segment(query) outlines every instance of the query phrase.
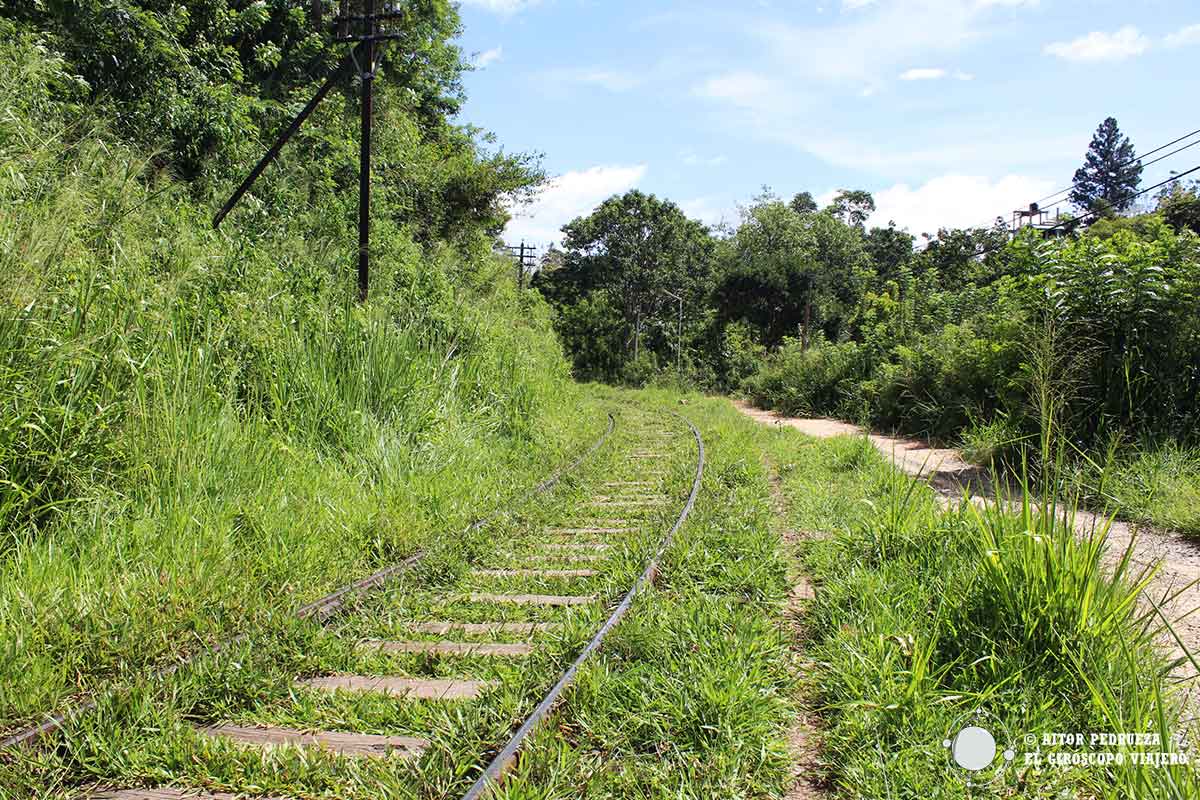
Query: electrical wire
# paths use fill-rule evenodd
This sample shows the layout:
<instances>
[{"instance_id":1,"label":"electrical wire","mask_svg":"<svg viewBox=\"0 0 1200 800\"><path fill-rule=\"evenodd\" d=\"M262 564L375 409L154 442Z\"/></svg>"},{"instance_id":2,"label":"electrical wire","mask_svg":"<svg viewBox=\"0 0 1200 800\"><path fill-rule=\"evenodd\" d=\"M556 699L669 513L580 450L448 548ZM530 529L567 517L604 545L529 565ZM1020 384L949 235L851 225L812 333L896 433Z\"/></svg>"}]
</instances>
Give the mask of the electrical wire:
<instances>
[{"instance_id":1,"label":"electrical wire","mask_svg":"<svg viewBox=\"0 0 1200 800\"><path fill-rule=\"evenodd\" d=\"M1151 166L1195 146L1200 145L1200 139L1197 140L1183 146L1171 152L1150 161L1142 163L1143 168ZM1044 201L1057 196L1074 190L1075 185L1071 185L1073 186L1035 202L1040 206ZM1051 204L1051 208L1062 204L1067 199L1063 199ZM1117 167L1120 169L1132 162L1127 162ZM1159 148L1151 153L1156 152L1164 148ZM1181 140L1177 140L1173 144Z\"/></svg>"},{"instance_id":2,"label":"electrical wire","mask_svg":"<svg viewBox=\"0 0 1200 800\"><path fill-rule=\"evenodd\" d=\"M1191 132L1117 165L1117 169L1121 169L1135 163L1200 134L1200 128ZM1200 144L1200 139L1153 160L1142 164L1143 168L1158 163L1187 149ZM1053 193L1037 200L1032 203L1039 206L1048 201L1073 191L1077 184L1073 182L1071 186ZM990 222L972 226L967 229L989 228L994 224ZM1049 208L1061 205L1066 200L1060 200L1050 204ZM1002 219L1002 215L995 218Z\"/></svg>"},{"instance_id":3,"label":"electrical wire","mask_svg":"<svg viewBox=\"0 0 1200 800\"><path fill-rule=\"evenodd\" d=\"M1200 171L1200 164L1188 170L1174 175L1170 178L1126 197L1125 199L1131 201L1150 192L1168 185L1187 176ZM1060 222L1042 231L1046 235L1067 226L1079 226L1085 219L1098 215L1100 211L1089 211L1079 217ZM982 250L974 254L972 258L984 257L1001 249L1010 243L1006 241L1002 244Z\"/></svg>"}]
</instances>

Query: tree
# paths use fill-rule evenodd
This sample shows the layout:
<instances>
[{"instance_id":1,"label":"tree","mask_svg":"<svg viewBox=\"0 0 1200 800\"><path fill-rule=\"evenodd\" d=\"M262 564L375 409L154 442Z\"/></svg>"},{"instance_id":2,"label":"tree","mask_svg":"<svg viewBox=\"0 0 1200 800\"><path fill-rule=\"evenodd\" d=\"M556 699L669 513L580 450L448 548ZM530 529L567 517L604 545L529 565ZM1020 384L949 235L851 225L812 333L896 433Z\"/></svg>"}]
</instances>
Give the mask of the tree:
<instances>
[{"instance_id":1,"label":"tree","mask_svg":"<svg viewBox=\"0 0 1200 800\"><path fill-rule=\"evenodd\" d=\"M1198 193L1200 182L1192 182L1191 186L1186 186L1177 181L1166 187L1171 191L1160 196L1157 210L1170 225L1180 232L1188 229L1200 234L1200 197Z\"/></svg>"},{"instance_id":2,"label":"tree","mask_svg":"<svg viewBox=\"0 0 1200 800\"><path fill-rule=\"evenodd\" d=\"M872 194L863 190L842 190L837 194L828 210L831 214L840 219L846 224L862 228L869 217L877 209Z\"/></svg>"},{"instance_id":3,"label":"tree","mask_svg":"<svg viewBox=\"0 0 1200 800\"><path fill-rule=\"evenodd\" d=\"M241 177L244 160L261 154L261 140L269 141L348 52L348 45L334 43L330 26L315 23L309 2L247 2L243 0L193 0L186 3L155 0L55 0L22 2L0 0L0 15L44 36L49 46L64 55L72 71L87 81L94 102L110 106L120 135L160 150L159 164L190 180L215 171L221 178ZM403 39L380 50L381 83L403 89L380 99L398 107L417 124L421 136L434 140L451 134L449 120L459 111L464 98L461 77L467 67L456 41L462 27L456 6L443 0L417 0L399 5L403 17L394 28Z\"/></svg>"},{"instance_id":4,"label":"tree","mask_svg":"<svg viewBox=\"0 0 1200 800\"><path fill-rule=\"evenodd\" d=\"M899 279L903 270L910 264L914 255L914 239L912 235L897 228L894 221L890 221L887 228L873 227L866 236L864 242L867 252L875 266L877 282L881 285L889 281Z\"/></svg>"},{"instance_id":5,"label":"tree","mask_svg":"<svg viewBox=\"0 0 1200 800\"><path fill-rule=\"evenodd\" d=\"M802 215L811 213L815 213L818 209L818 204L810 192L804 191L795 195L789 205L793 211Z\"/></svg>"},{"instance_id":6,"label":"tree","mask_svg":"<svg viewBox=\"0 0 1200 800\"><path fill-rule=\"evenodd\" d=\"M561 306L578 304L595 294L602 294L627 328L624 351L635 360L641 353L641 342L648 323L675 303L663 293L669 291L685 298L685 306L698 307L710 292L709 279L714 243L706 227L688 217L673 203L636 190L608 199L589 216L576 219L564 226L563 267L543 276L535 283L551 301Z\"/></svg>"},{"instance_id":7,"label":"tree","mask_svg":"<svg viewBox=\"0 0 1200 800\"><path fill-rule=\"evenodd\" d=\"M759 330L764 344L774 348L787 336L798 335L807 342L813 327L819 327L830 339L840 336L846 318L865 286L867 261L860 231L827 212L799 214L789 204L765 195L743 211L743 221L732 241L718 291L719 314L725 323L744 320Z\"/></svg>"},{"instance_id":8,"label":"tree","mask_svg":"<svg viewBox=\"0 0 1200 800\"><path fill-rule=\"evenodd\" d=\"M1103 215L1123 211L1131 207L1140 182L1143 168L1129 138L1121 134L1116 118L1108 117L1098 128L1093 137L1083 166L1075 172L1070 199L1079 207L1087 211Z\"/></svg>"}]
</instances>

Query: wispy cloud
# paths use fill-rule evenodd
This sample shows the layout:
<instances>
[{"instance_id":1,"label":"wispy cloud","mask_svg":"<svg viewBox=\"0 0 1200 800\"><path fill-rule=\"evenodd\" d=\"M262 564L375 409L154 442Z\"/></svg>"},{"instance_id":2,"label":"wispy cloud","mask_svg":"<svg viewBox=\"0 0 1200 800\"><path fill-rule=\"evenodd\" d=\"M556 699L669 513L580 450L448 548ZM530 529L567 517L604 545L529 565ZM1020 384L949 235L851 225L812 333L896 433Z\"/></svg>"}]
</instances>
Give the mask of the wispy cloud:
<instances>
[{"instance_id":1,"label":"wispy cloud","mask_svg":"<svg viewBox=\"0 0 1200 800\"><path fill-rule=\"evenodd\" d=\"M1072 62L1089 63L1123 60L1140 55L1148 50L1151 45L1150 39L1144 35L1135 26L1126 26L1112 33L1095 31L1070 41L1049 43L1044 49L1047 54Z\"/></svg>"},{"instance_id":2,"label":"wispy cloud","mask_svg":"<svg viewBox=\"0 0 1200 800\"><path fill-rule=\"evenodd\" d=\"M628 92L643 85L647 79L646 75L624 70L604 67L580 67L576 68L558 68L545 71L540 77L551 84L559 84L592 85L616 93Z\"/></svg>"},{"instance_id":3,"label":"wispy cloud","mask_svg":"<svg viewBox=\"0 0 1200 800\"><path fill-rule=\"evenodd\" d=\"M725 164L728 160L726 156L720 155L707 157L701 156L690 150L686 150L681 155L681 159L684 164L688 166L695 166L716 167Z\"/></svg>"},{"instance_id":4,"label":"wispy cloud","mask_svg":"<svg viewBox=\"0 0 1200 800\"><path fill-rule=\"evenodd\" d=\"M725 207L717 200L710 196L701 196L685 201L679 205L681 209L687 217L698 220L704 224L714 228L724 222L732 222L736 220L738 215L735 209Z\"/></svg>"},{"instance_id":5,"label":"wispy cloud","mask_svg":"<svg viewBox=\"0 0 1200 800\"><path fill-rule=\"evenodd\" d=\"M983 21L991 12L988 8L960 0L880 0L852 15L845 15L832 25L801 25L775 21L750 23L750 33L761 40L768 53L791 73L808 81L857 85L870 84L891 78L913 62L958 52L984 35Z\"/></svg>"},{"instance_id":6,"label":"wispy cloud","mask_svg":"<svg viewBox=\"0 0 1200 800\"><path fill-rule=\"evenodd\" d=\"M474 60L474 65L480 69L485 68L491 64L500 60L503 55L503 49L501 45L478 54Z\"/></svg>"},{"instance_id":7,"label":"wispy cloud","mask_svg":"<svg viewBox=\"0 0 1200 800\"><path fill-rule=\"evenodd\" d=\"M970 81L974 79L975 75L960 70L952 73L945 69L939 68L913 68L904 72L899 75L899 79L905 81L913 81L936 80L951 77L960 81Z\"/></svg>"},{"instance_id":8,"label":"wispy cloud","mask_svg":"<svg viewBox=\"0 0 1200 800\"><path fill-rule=\"evenodd\" d=\"M704 81L694 89L694 94L707 98L727 101L741 107L751 107L759 105L763 100L779 96L779 89L771 79L761 74L744 70L739 70L715 76Z\"/></svg>"},{"instance_id":9,"label":"wispy cloud","mask_svg":"<svg viewBox=\"0 0 1200 800\"><path fill-rule=\"evenodd\" d=\"M566 173L551 180L532 202L513 211L514 216L504 232L510 241L523 240L540 245L561 242L561 227L578 216L587 215L609 197L636 187L646 174L647 165L603 165Z\"/></svg>"},{"instance_id":10,"label":"wispy cloud","mask_svg":"<svg viewBox=\"0 0 1200 800\"><path fill-rule=\"evenodd\" d=\"M507 16L515 14L539 4L540 0L461 0L463 5L477 7L495 13Z\"/></svg>"},{"instance_id":11,"label":"wispy cloud","mask_svg":"<svg viewBox=\"0 0 1200 800\"><path fill-rule=\"evenodd\" d=\"M1165 37L1164 42L1167 47L1175 48L1191 45L1200 44L1200 24L1194 24L1185 27Z\"/></svg>"},{"instance_id":12,"label":"wispy cloud","mask_svg":"<svg viewBox=\"0 0 1200 800\"><path fill-rule=\"evenodd\" d=\"M899 76L900 80L907 81L937 80L946 77L947 73L945 69L937 68L913 68L904 72Z\"/></svg>"}]
</instances>

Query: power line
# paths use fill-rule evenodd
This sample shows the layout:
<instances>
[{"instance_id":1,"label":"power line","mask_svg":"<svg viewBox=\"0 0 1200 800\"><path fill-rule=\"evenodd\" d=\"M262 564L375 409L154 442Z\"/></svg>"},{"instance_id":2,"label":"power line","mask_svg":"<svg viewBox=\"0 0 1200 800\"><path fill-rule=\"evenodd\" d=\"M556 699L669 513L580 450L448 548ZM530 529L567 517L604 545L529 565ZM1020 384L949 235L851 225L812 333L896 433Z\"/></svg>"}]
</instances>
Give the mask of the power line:
<instances>
[{"instance_id":1,"label":"power line","mask_svg":"<svg viewBox=\"0 0 1200 800\"><path fill-rule=\"evenodd\" d=\"M1141 164L1143 168L1151 166L1175 155L1194 146L1200 145L1200 139L1196 140L1173 151L1150 161ZM1039 206L1044 201L1073 190L1077 184L1073 184L1072 186L1036 202ZM1172 145L1182 141L1182 138L1150 152L1144 155L1150 155ZM1061 200L1051 204L1050 208L1059 205L1066 200ZM1134 162L1127 162L1118 166L1118 170ZM1140 161L1143 156L1134 161ZM1189 137L1182 137L1185 139Z\"/></svg>"},{"instance_id":2,"label":"power line","mask_svg":"<svg viewBox=\"0 0 1200 800\"><path fill-rule=\"evenodd\" d=\"M1175 182L1182 178L1200 171L1200 164L1186 171L1175 174L1170 178L1126 197L1125 199L1131 201L1150 192ZM1083 223L1086 218L1094 216L1100 213L1099 211L1089 211L1078 217L1060 222L1041 232L1045 234L1051 233L1065 226L1076 226ZM1008 245L1007 241L1001 244L991 247L974 254L972 258L983 257L999 250Z\"/></svg>"},{"instance_id":3,"label":"power line","mask_svg":"<svg viewBox=\"0 0 1200 800\"><path fill-rule=\"evenodd\" d=\"M1121 169L1195 136L1200 133L1200 128L1124 162L1116 168ZM1035 201L1032 205L1040 206L1047 201L1072 191L1078 183L1073 182L1071 186L1053 193ZM1143 163L1143 167L1150 166L1200 143L1200 139L1174 151L1149 162ZM971 226L973 228L993 227L990 221L979 225ZM1060 204L1064 201L1058 201L1051 204L1051 208ZM1000 219L1003 217L999 216L994 219Z\"/></svg>"}]
</instances>

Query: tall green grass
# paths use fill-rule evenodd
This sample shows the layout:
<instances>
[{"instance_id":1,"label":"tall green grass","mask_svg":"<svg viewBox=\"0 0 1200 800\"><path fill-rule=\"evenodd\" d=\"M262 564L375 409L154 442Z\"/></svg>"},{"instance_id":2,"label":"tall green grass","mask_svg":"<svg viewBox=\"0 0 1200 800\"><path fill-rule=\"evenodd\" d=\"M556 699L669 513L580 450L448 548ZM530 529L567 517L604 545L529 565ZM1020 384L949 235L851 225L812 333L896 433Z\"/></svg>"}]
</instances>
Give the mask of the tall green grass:
<instances>
[{"instance_id":1,"label":"tall green grass","mask_svg":"<svg viewBox=\"0 0 1200 800\"><path fill-rule=\"evenodd\" d=\"M931 493L870 454L872 462L855 479L869 503L860 519L810 547L806 559L821 587L811 620L818 645L813 658L821 666L814 682L827 709L826 754L843 789L857 797L962 797L970 778L975 796L1086 796L1134 798L1193 797L1200 788L1191 767L1155 768L1135 765L1031 769L1024 761L1025 752L1102 749L1040 746L1043 733L1157 732L1164 744L1146 749L1180 752L1176 735L1189 736L1172 672L1178 665L1161 649L1172 642L1168 624L1144 598L1155 568L1137 565L1130 550L1106 559L1107 527L1081 537L1074 528L1074 505L1064 491L1036 493L1027 484L1015 505L998 498L985 507L966 502L943 513ZM954 765L942 744L970 723L992 730L1001 751L1011 746L1018 756L1012 764L998 757L987 770L972 775ZM863 444L843 440L827 447L856 452ZM1058 477L1045 485L1063 487Z\"/></svg>"},{"instance_id":2,"label":"tall green grass","mask_svg":"<svg viewBox=\"0 0 1200 800\"><path fill-rule=\"evenodd\" d=\"M6 28L0 47L0 434L0 730L10 729L75 696L117 683L188 650L261 626L335 586L413 551L421 541L450 532L542 475L553 460L604 424L600 414L581 413L543 304L514 292L506 265L491 258L483 234L450 246L417 243L390 218L377 219L373 301L362 308L353 303L350 214L330 201L279 219L267 218L250 205L217 234L209 226L211 204L152 168L153 159L118 144L87 111L55 100L72 81L52 53Z\"/></svg>"}]
</instances>

